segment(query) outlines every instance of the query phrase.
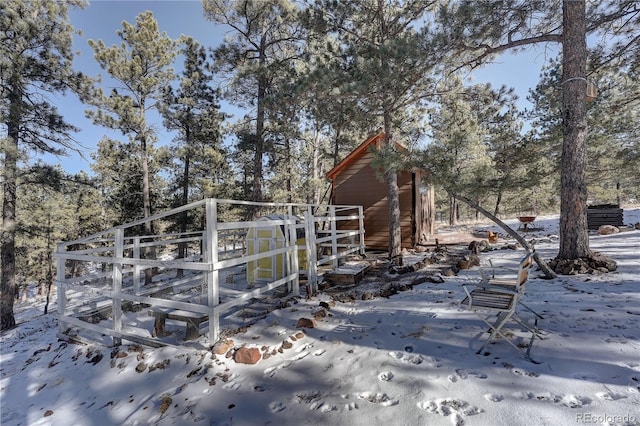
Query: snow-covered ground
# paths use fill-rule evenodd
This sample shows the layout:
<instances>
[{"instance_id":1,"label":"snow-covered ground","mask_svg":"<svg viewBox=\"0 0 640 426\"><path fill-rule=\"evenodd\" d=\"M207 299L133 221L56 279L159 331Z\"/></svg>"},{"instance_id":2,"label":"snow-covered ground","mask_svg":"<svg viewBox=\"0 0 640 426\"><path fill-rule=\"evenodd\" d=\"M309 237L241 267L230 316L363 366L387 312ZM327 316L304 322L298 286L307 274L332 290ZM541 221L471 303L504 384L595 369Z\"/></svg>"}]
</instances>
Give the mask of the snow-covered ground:
<instances>
[{"instance_id":1,"label":"snow-covered ground","mask_svg":"<svg viewBox=\"0 0 640 426\"><path fill-rule=\"evenodd\" d=\"M253 365L237 364L233 359L204 350L165 348L155 349L128 344L116 350L97 345L73 345L57 340L55 315L42 315L42 302L32 300L16 307L18 327L1 335L0 422L3 426L28 425L269 425L568 425L583 424L640 425L640 230L627 230L608 236L591 235L591 248L612 256L618 263L618 271L602 275L561 276L553 280L543 280L536 271L528 284L525 303L545 317L539 324L547 338L534 344L532 354L541 364L530 363L508 344L499 340L480 355L474 354L487 330L474 314L458 306L464 295L462 285L478 282L478 269L465 270L439 284L426 282L391 297L332 304L315 328L303 330L296 328L299 317L311 318L330 297L324 293L312 300L296 299L289 307L274 311L244 331L230 337L236 346L256 347L273 355ZM546 260L557 255L557 216L537 219L536 225L544 230L528 233L528 238L537 238L536 248ZM501 249L480 254L483 264L490 259L499 271L513 270L523 251ZM640 209L626 209L624 224L640 222ZM409 285L421 272L396 277ZM498 230L490 225L475 227Z\"/></svg>"}]
</instances>

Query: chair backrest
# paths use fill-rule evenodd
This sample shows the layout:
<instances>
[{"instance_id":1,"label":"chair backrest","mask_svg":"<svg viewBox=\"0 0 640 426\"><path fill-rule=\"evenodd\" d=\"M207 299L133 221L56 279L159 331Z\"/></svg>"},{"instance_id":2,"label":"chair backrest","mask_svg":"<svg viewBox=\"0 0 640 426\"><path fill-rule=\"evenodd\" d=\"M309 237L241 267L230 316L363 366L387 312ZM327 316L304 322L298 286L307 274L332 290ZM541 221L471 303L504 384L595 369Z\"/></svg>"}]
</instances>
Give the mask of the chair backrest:
<instances>
[{"instance_id":1,"label":"chair backrest","mask_svg":"<svg viewBox=\"0 0 640 426\"><path fill-rule=\"evenodd\" d=\"M534 252L527 252L527 254L520 260L519 265L518 272L516 280L516 291L520 291L520 289L524 286L528 279L529 275L529 271L533 264L533 260Z\"/></svg>"}]
</instances>

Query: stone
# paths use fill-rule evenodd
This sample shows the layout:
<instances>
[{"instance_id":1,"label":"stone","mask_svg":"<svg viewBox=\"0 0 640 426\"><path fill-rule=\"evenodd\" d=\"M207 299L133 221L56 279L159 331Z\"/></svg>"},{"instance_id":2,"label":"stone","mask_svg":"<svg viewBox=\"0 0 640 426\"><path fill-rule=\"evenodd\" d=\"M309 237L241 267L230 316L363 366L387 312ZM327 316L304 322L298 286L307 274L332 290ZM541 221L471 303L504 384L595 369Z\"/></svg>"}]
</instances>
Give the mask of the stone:
<instances>
[{"instance_id":1,"label":"stone","mask_svg":"<svg viewBox=\"0 0 640 426\"><path fill-rule=\"evenodd\" d=\"M327 315L327 311L324 309L320 309L314 313L314 317L316 320L320 320L326 317Z\"/></svg>"},{"instance_id":2,"label":"stone","mask_svg":"<svg viewBox=\"0 0 640 426\"><path fill-rule=\"evenodd\" d=\"M598 229L598 234L601 235L607 235L616 234L620 232L619 228L615 226L611 225L601 225Z\"/></svg>"},{"instance_id":3,"label":"stone","mask_svg":"<svg viewBox=\"0 0 640 426\"><path fill-rule=\"evenodd\" d=\"M595 252L592 258L593 267L598 269L603 268L610 272L614 272L617 268L617 264L615 260L608 256Z\"/></svg>"},{"instance_id":4,"label":"stone","mask_svg":"<svg viewBox=\"0 0 640 426\"><path fill-rule=\"evenodd\" d=\"M292 348L293 344L290 341L286 340L282 342L281 348L285 350L288 349Z\"/></svg>"},{"instance_id":5,"label":"stone","mask_svg":"<svg viewBox=\"0 0 640 426\"><path fill-rule=\"evenodd\" d=\"M221 355L226 354L234 345L234 341L230 339L224 339L222 340L217 342L211 349L211 350L214 354Z\"/></svg>"},{"instance_id":6,"label":"stone","mask_svg":"<svg viewBox=\"0 0 640 426\"><path fill-rule=\"evenodd\" d=\"M249 347L243 346L236 350L234 356L234 361L237 363L246 364L250 364L250 365L258 363L262 356L261 352L260 352L259 348L255 347Z\"/></svg>"},{"instance_id":7,"label":"stone","mask_svg":"<svg viewBox=\"0 0 640 426\"><path fill-rule=\"evenodd\" d=\"M335 303L334 301L330 301L326 302L323 301L319 303L319 306L325 308L326 310L330 310L330 308L335 307Z\"/></svg>"},{"instance_id":8,"label":"stone","mask_svg":"<svg viewBox=\"0 0 640 426\"><path fill-rule=\"evenodd\" d=\"M442 273L442 275L450 277L451 276L455 276L456 274L456 272L451 268L446 268Z\"/></svg>"},{"instance_id":9,"label":"stone","mask_svg":"<svg viewBox=\"0 0 640 426\"><path fill-rule=\"evenodd\" d=\"M316 322L314 319L304 318L305 317L298 319L296 327L299 328L315 328L316 326Z\"/></svg>"}]
</instances>

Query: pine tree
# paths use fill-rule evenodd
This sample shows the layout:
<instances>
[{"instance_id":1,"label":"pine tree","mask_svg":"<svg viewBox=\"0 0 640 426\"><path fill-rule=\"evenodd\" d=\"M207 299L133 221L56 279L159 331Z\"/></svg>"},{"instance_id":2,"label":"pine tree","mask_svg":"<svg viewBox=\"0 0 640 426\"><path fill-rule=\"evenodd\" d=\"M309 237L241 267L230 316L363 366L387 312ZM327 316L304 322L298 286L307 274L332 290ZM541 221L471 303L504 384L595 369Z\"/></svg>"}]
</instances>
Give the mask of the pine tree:
<instances>
[{"instance_id":1,"label":"pine tree","mask_svg":"<svg viewBox=\"0 0 640 426\"><path fill-rule=\"evenodd\" d=\"M303 39L302 28L297 17L298 10L290 0L203 0L203 5L207 19L230 27L232 31L223 44L215 50L215 67L220 74L230 77L230 83L224 97L237 106L253 109L245 118L245 122L255 122L250 133L246 133L247 125L240 125L239 142L242 147L253 151L253 166L251 171L253 178L251 200L262 201L265 172L264 167L265 154L269 151L268 141L269 99L278 95L278 87L275 81L281 72L289 67L289 62L297 59L299 55L298 44Z\"/></svg>"},{"instance_id":2,"label":"pine tree","mask_svg":"<svg viewBox=\"0 0 640 426\"><path fill-rule=\"evenodd\" d=\"M142 197L142 176L138 159L132 152L132 146L104 136L97 144L97 150L91 155L92 159L91 169L95 175L95 181L102 200L101 207L101 216L105 229L139 219L143 210Z\"/></svg>"},{"instance_id":3,"label":"pine tree","mask_svg":"<svg viewBox=\"0 0 640 426\"><path fill-rule=\"evenodd\" d=\"M459 77L453 76L445 87L441 88L442 95L438 106L431 116L432 138L433 142L428 146L427 157L421 164L427 167L436 181L443 187L449 196L449 223L455 225L458 218L458 209L456 195L463 194L473 199L482 198L487 192L487 186L482 183L488 177L489 165L489 159L484 142L487 131L483 129L477 112L481 109L481 101L476 91L468 89L466 93Z\"/></svg>"},{"instance_id":4,"label":"pine tree","mask_svg":"<svg viewBox=\"0 0 640 426\"><path fill-rule=\"evenodd\" d=\"M400 133L405 120L412 121L411 116L422 116L424 102L433 92L432 72L438 59L435 52L430 49L430 43L424 41L430 37L428 28L419 25L435 2L412 2L373 0L354 2L335 2L329 0L317 2L312 11L310 20L321 31L327 30L336 34L344 67L350 75L350 93L354 94L376 127L380 125L385 133L385 151L388 159L384 165L384 178L387 188L387 198L389 205L389 258L397 258L400 254L401 242L399 201L397 174L402 165L392 161L398 157L394 151L394 143L400 141Z\"/></svg>"},{"instance_id":5,"label":"pine tree","mask_svg":"<svg viewBox=\"0 0 640 426\"><path fill-rule=\"evenodd\" d=\"M4 330L15 326L13 307L16 290L16 247L18 191L22 171L28 160L27 151L63 155L70 149L75 149L72 134L76 129L65 121L54 105L51 96L71 90L79 94L85 93L88 81L82 74L73 71L72 38L74 31L68 19L68 8L81 7L83 2L76 0L62 2L47 1L13 0L9 2L0 2L0 71L1 79L0 114L2 126L3 185L1 255L2 259L0 285L0 329Z\"/></svg>"},{"instance_id":6,"label":"pine tree","mask_svg":"<svg viewBox=\"0 0 640 426\"><path fill-rule=\"evenodd\" d=\"M534 44L547 43L557 43L562 46L563 136L563 146L561 160L561 180L560 247L557 260L570 260L593 257L589 247L586 216L587 188L586 179L587 158L586 151L587 130L586 123L586 34L597 35L603 41L602 50L608 52L602 56L610 61L615 58L632 56L638 49L640 38L637 31L640 21L635 0L591 2L587 13L585 1L563 0L561 10L555 2L521 0L480 2L465 0L440 8L438 19L441 29L443 45L448 45L453 54L462 55L462 59L456 58L460 67L481 65L502 52L509 50L516 52Z\"/></svg>"},{"instance_id":7,"label":"pine tree","mask_svg":"<svg viewBox=\"0 0 640 426\"><path fill-rule=\"evenodd\" d=\"M22 291L26 291L29 284L37 285L39 295L49 294L55 274L55 265L53 257L56 242L73 240L85 235L102 229L99 212L98 194L88 176L83 172L75 176L65 174L59 166L54 168L41 165L37 170L22 176L22 183L19 188L18 211L19 232L16 238L16 264L22 286ZM77 274L79 265L70 263L70 273Z\"/></svg>"},{"instance_id":8,"label":"pine tree","mask_svg":"<svg viewBox=\"0 0 640 426\"><path fill-rule=\"evenodd\" d=\"M214 188L222 186L230 168L226 160L226 151L222 145L221 123L225 117L220 111L218 91L211 86L213 77L206 59L206 50L191 37L184 37L183 41L184 68L179 77L179 87L175 90L169 85L166 90L161 110L166 128L178 131L178 135L174 140L174 145L170 148L171 156L174 160L174 181L169 183L173 207L185 205L194 200L223 195ZM184 212L179 219L178 230L183 233L187 231L187 224L194 219L188 217L188 212ZM184 259L186 246L182 243L179 248L179 257Z\"/></svg>"},{"instance_id":9,"label":"pine tree","mask_svg":"<svg viewBox=\"0 0 640 426\"><path fill-rule=\"evenodd\" d=\"M116 32L122 40L122 44L107 47L102 40L89 40L89 44L93 48L96 61L116 84L107 96L99 87L93 97L87 102L97 108L86 111L88 116L97 124L120 131L129 137L130 150L138 159L141 172L142 200L142 217L150 217L153 209L151 187L152 177L153 145L157 137L147 115L153 110L157 110L165 87L173 80L174 76L171 65L176 55L176 44L166 34L159 31L157 22L149 10L137 16L135 26L123 20L123 29ZM149 234L153 233L151 222L146 222L144 231Z\"/></svg>"}]
</instances>

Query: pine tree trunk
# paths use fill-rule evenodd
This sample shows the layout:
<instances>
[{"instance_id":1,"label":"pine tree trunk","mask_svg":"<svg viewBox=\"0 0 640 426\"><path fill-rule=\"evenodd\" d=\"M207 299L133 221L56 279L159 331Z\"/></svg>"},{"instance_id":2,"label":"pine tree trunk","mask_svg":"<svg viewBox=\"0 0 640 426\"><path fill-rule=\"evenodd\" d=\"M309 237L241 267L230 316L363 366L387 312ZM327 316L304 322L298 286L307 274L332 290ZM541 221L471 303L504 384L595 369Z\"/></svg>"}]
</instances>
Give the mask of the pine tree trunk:
<instances>
[{"instance_id":1,"label":"pine tree trunk","mask_svg":"<svg viewBox=\"0 0 640 426\"><path fill-rule=\"evenodd\" d=\"M285 137L285 163L286 171L285 184L287 191L287 202L292 204L293 200L292 179L293 170L292 163L291 146L289 137Z\"/></svg>"},{"instance_id":2,"label":"pine tree trunk","mask_svg":"<svg viewBox=\"0 0 640 426\"><path fill-rule=\"evenodd\" d=\"M265 115L262 97L264 97L264 90L261 86L259 90L258 100L257 115L255 141L254 166L252 201L258 202L262 200L262 185L263 167L264 145L264 125Z\"/></svg>"},{"instance_id":3,"label":"pine tree trunk","mask_svg":"<svg viewBox=\"0 0 640 426\"><path fill-rule=\"evenodd\" d=\"M587 158L586 139L587 135L586 104L586 38L585 1L564 0L563 5L563 147L561 161L561 199L559 259L568 260L592 256L589 247L586 204L587 200L587 183L586 176Z\"/></svg>"},{"instance_id":4,"label":"pine tree trunk","mask_svg":"<svg viewBox=\"0 0 640 426\"><path fill-rule=\"evenodd\" d=\"M262 75L258 77L256 123L255 145L254 166L252 201L257 202L262 201L263 164L264 148L264 143L265 101L267 83ZM259 61L261 68L265 63L264 50L261 49ZM258 210L255 208L252 215L255 220L259 214ZM264 38L262 41L264 45Z\"/></svg>"},{"instance_id":5,"label":"pine tree trunk","mask_svg":"<svg viewBox=\"0 0 640 426\"><path fill-rule=\"evenodd\" d=\"M503 193L502 189L499 189L497 195L494 211L494 216L498 217L500 214L500 206L502 199Z\"/></svg>"},{"instance_id":6,"label":"pine tree trunk","mask_svg":"<svg viewBox=\"0 0 640 426\"><path fill-rule=\"evenodd\" d=\"M141 145L141 164L143 175L143 213L145 218L151 217L152 212L151 205L150 182L150 176L147 146L146 136L142 136ZM151 259L155 258L155 251L153 247L148 247L144 249L144 258ZM145 271L145 285L150 285L152 282L153 270L148 268ZM149 236L153 234L153 227L151 222L147 221L144 225L145 234Z\"/></svg>"},{"instance_id":7,"label":"pine tree trunk","mask_svg":"<svg viewBox=\"0 0 640 426\"><path fill-rule=\"evenodd\" d=\"M387 195L389 211L389 259L396 259L400 256L401 250L401 227L399 199L399 190L397 180L397 172L394 165L388 165L385 171L384 176L387 189ZM392 143L391 138L391 122L390 113L384 112L385 132L385 140L384 142L387 147Z\"/></svg>"},{"instance_id":8,"label":"pine tree trunk","mask_svg":"<svg viewBox=\"0 0 640 426\"><path fill-rule=\"evenodd\" d=\"M320 192L317 183L319 181L320 173L319 165L320 161L320 139L319 137L320 133L317 129L314 136L312 156L312 180L314 183L312 187L312 199L311 203L316 204L320 204Z\"/></svg>"},{"instance_id":9,"label":"pine tree trunk","mask_svg":"<svg viewBox=\"0 0 640 426\"><path fill-rule=\"evenodd\" d=\"M19 148L18 144L19 136L20 99L17 93L19 82L19 77L14 75L11 81L14 90L10 90L8 98L10 103L9 118L7 125L7 138L4 151L2 222L1 245L0 310L0 330L5 330L15 327L16 323L13 310L16 288L15 241L16 213L17 181L17 164Z\"/></svg>"},{"instance_id":10,"label":"pine tree trunk","mask_svg":"<svg viewBox=\"0 0 640 426\"><path fill-rule=\"evenodd\" d=\"M457 225L457 218L458 204L456 198L452 195L450 195L449 202L449 226L453 226Z\"/></svg>"},{"instance_id":11,"label":"pine tree trunk","mask_svg":"<svg viewBox=\"0 0 640 426\"><path fill-rule=\"evenodd\" d=\"M182 185L182 205L188 204L189 200L188 193L189 195L190 169L190 159L191 155L190 150L190 132L188 128L185 133L186 145L184 165L184 171ZM180 231L184 237L187 229L188 214L186 211L181 213L180 222ZM178 259L185 259L187 254L187 242L182 242L178 244ZM179 278L183 277L184 273L183 268L178 268L176 277Z\"/></svg>"}]
</instances>

